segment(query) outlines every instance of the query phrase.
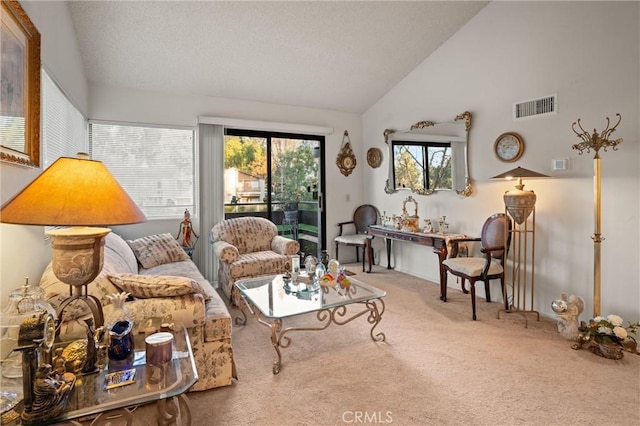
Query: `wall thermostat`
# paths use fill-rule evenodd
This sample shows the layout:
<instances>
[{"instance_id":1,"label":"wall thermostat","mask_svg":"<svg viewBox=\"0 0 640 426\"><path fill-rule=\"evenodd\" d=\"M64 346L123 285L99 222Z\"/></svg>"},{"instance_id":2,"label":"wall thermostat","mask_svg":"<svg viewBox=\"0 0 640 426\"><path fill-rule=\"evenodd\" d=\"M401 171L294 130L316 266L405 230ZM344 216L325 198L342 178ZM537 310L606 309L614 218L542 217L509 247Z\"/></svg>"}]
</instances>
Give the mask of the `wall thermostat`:
<instances>
[{"instance_id":1,"label":"wall thermostat","mask_svg":"<svg viewBox=\"0 0 640 426\"><path fill-rule=\"evenodd\" d=\"M552 169L555 171L560 171L567 170L568 168L568 159L556 159L552 160Z\"/></svg>"}]
</instances>

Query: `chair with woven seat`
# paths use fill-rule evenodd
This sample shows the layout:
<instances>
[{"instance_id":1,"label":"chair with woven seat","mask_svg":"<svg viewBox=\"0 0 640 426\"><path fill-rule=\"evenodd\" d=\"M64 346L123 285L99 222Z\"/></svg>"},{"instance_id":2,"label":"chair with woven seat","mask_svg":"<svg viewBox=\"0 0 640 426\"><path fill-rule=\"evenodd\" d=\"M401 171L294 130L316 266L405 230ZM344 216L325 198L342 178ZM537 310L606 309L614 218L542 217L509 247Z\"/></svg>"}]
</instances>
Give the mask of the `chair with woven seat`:
<instances>
[{"instance_id":1,"label":"chair with woven seat","mask_svg":"<svg viewBox=\"0 0 640 426\"><path fill-rule=\"evenodd\" d=\"M341 244L348 246L352 246L356 248L356 261L359 262L359 256L360 248L362 248L364 260L368 226L376 224L378 220L379 214L378 209L372 205L366 204L356 208L351 221L342 222L337 224L339 228L339 235L334 239L336 260L338 260L339 246ZM352 229L356 233L343 233L346 231Z\"/></svg>"},{"instance_id":2,"label":"chair with woven seat","mask_svg":"<svg viewBox=\"0 0 640 426\"><path fill-rule=\"evenodd\" d=\"M509 249L511 233L506 231L512 229L511 220L503 213L497 213L488 218L483 225L481 238L463 238L452 240L454 244L465 241L480 241L482 257L455 257L444 260L442 264L444 272L441 276L442 281L441 285L442 301L447 302L447 272L462 279L462 286L463 292L467 293L464 282L469 279L472 305L472 319L477 320L476 311L475 285L476 281L483 281L485 286L486 301L491 303L490 286L490 280L499 279L500 281L505 308L508 309L508 302L505 296L504 265L507 253Z\"/></svg>"}]
</instances>

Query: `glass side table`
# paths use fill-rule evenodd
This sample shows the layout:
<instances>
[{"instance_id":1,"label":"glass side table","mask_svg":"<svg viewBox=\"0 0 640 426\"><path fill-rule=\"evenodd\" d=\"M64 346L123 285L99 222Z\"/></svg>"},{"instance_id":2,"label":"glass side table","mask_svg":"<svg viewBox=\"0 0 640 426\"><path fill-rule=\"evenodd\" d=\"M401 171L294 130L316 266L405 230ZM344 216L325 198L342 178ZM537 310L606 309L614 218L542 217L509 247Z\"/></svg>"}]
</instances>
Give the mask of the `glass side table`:
<instances>
[{"instance_id":1,"label":"glass side table","mask_svg":"<svg viewBox=\"0 0 640 426\"><path fill-rule=\"evenodd\" d=\"M158 424L191 425L191 413L189 401L186 393L197 381L198 377L190 341L184 327L175 326L171 361L157 365L147 365L144 339L149 334L138 330L134 338L135 354L128 362L112 363L96 374L77 376L76 384L70 395L66 408L58 417L46 420L48 424L62 422L68 424L81 425L80 421L92 419L91 424L108 424L113 415L121 415L128 426L133 424L133 407L152 402L157 402ZM136 369L134 383L110 389L104 389L105 377L109 372L130 368ZM0 376L0 387L3 392L13 392L22 395L22 379ZM2 413L4 422L16 416L16 421L7 424L21 424L19 417L22 404L18 404L11 410Z\"/></svg>"}]
</instances>

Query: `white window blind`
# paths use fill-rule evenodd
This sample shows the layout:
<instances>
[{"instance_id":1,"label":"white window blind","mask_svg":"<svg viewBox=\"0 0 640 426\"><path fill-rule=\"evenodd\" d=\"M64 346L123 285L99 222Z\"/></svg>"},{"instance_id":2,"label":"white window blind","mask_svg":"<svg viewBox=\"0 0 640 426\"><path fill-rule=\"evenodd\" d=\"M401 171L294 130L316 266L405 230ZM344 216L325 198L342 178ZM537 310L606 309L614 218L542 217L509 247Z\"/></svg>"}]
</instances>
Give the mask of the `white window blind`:
<instances>
[{"instance_id":1,"label":"white window blind","mask_svg":"<svg viewBox=\"0 0 640 426\"><path fill-rule=\"evenodd\" d=\"M89 135L92 158L103 162L149 219L158 218L178 218L183 216L185 209L195 212L195 172L194 151L195 130L185 129L137 126L126 124L114 124L89 122Z\"/></svg>"},{"instance_id":2,"label":"white window blind","mask_svg":"<svg viewBox=\"0 0 640 426\"><path fill-rule=\"evenodd\" d=\"M87 135L87 123L85 118L75 107L46 72L43 68L41 81L42 87L42 134L43 158L43 167L46 168L61 156L76 157L77 152L87 152L88 148Z\"/></svg>"}]
</instances>

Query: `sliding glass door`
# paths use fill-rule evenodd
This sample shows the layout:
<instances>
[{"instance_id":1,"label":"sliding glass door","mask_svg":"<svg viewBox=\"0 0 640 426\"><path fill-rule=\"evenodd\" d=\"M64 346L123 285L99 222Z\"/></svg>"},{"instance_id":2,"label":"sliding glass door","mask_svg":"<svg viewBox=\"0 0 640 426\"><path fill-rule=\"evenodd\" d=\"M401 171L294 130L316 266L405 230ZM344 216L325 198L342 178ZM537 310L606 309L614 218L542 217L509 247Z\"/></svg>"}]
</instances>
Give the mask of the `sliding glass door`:
<instances>
[{"instance_id":1,"label":"sliding glass door","mask_svg":"<svg viewBox=\"0 0 640 426\"><path fill-rule=\"evenodd\" d=\"M323 149L324 137L231 129L225 129L225 218L244 216L259 216L268 218L276 224L280 234L298 240L303 254L318 256L321 249L325 248L325 223L323 189L324 185Z\"/></svg>"}]
</instances>

